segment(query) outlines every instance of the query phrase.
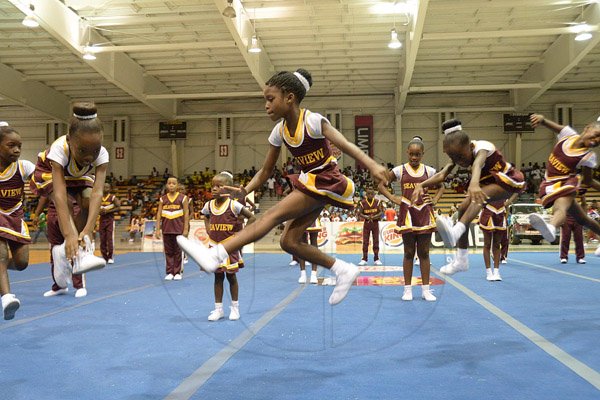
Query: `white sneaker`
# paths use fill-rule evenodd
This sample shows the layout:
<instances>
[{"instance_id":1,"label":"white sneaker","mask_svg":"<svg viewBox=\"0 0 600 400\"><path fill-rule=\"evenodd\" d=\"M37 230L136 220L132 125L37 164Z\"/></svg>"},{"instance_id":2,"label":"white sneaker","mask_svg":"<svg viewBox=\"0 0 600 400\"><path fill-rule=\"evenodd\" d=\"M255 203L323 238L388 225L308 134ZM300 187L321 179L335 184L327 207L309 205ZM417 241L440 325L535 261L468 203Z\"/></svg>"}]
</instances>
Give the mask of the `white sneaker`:
<instances>
[{"instance_id":1,"label":"white sneaker","mask_svg":"<svg viewBox=\"0 0 600 400\"><path fill-rule=\"evenodd\" d=\"M230 306L230 311L229 320L238 320L240 317L239 306Z\"/></svg>"},{"instance_id":2,"label":"white sneaker","mask_svg":"<svg viewBox=\"0 0 600 400\"><path fill-rule=\"evenodd\" d=\"M208 320L211 321L217 321L220 319L224 318L224 312L222 308L218 309L212 310L208 317Z\"/></svg>"},{"instance_id":3,"label":"white sneaker","mask_svg":"<svg viewBox=\"0 0 600 400\"><path fill-rule=\"evenodd\" d=\"M318 278L316 273L311 273L310 279L310 283L313 284L318 284Z\"/></svg>"},{"instance_id":4,"label":"white sneaker","mask_svg":"<svg viewBox=\"0 0 600 400\"><path fill-rule=\"evenodd\" d=\"M422 293L422 299L426 300L424 301L434 302L438 299L431 293L431 289L428 290L423 290Z\"/></svg>"},{"instance_id":5,"label":"white sneaker","mask_svg":"<svg viewBox=\"0 0 600 400\"><path fill-rule=\"evenodd\" d=\"M367 261L365 260L361 260L358 264L359 266L363 266L367 265Z\"/></svg>"},{"instance_id":6,"label":"white sneaker","mask_svg":"<svg viewBox=\"0 0 600 400\"><path fill-rule=\"evenodd\" d=\"M561 260L560 258L560 263L562 264L566 264L568 260L566 258L562 258Z\"/></svg>"},{"instance_id":7,"label":"white sneaker","mask_svg":"<svg viewBox=\"0 0 600 400\"><path fill-rule=\"evenodd\" d=\"M456 245L456 239L453 234L452 229L453 225L451 219L447 217L438 215L436 218L436 227L440 236L444 243L445 247L450 248L454 248Z\"/></svg>"},{"instance_id":8,"label":"white sneaker","mask_svg":"<svg viewBox=\"0 0 600 400\"><path fill-rule=\"evenodd\" d=\"M184 236L179 234L177 237L177 243L184 252L205 271L209 273L214 273L218 268L220 264L216 252L216 247L209 249L205 247L202 243L197 243L193 242Z\"/></svg>"},{"instance_id":9,"label":"white sneaker","mask_svg":"<svg viewBox=\"0 0 600 400\"><path fill-rule=\"evenodd\" d=\"M6 293L8 294L3 295L1 299L2 307L4 316L4 320L10 320L14 318L16 312L20 306L20 302L14 294Z\"/></svg>"},{"instance_id":10,"label":"white sneaker","mask_svg":"<svg viewBox=\"0 0 600 400\"><path fill-rule=\"evenodd\" d=\"M169 273L169 274L166 275L164 279L164 280L169 281L173 280L174 279L174 275Z\"/></svg>"},{"instance_id":11,"label":"white sneaker","mask_svg":"<svg viewBox=\"0 0 600 400\"><path fill-rule=\"evenodd\" d=\"M110 258L107 260L107 264L114 264L114 259Z\"/></svg>"},{"instance_id":12,"label":"white sneaker","mask_svg":"<svg viewBox=\"0 0 600 400\"><path fill-rule=\"evenodd\" d=\"M401 298L404 301L412 301L413 299L412 287L408 288L405 287L404 290L403 294Z\"/></svg>"},{"instance_id":13,"label":"white sneaker","mask_svg":"<svg viewBox=\"0 0 600 400\"><path fill-rule=\"evenodd\" d=\"M62 295L67 293L69 289L67 288L62 288L60 289L55 291L53 290L46 291L43 295L45 297L51 297L59 295Z\"/></svg>"},{"instance_id":14,"label":"white sneaker","mask_svg":"<svg viewBox=\"0 0 600 400\"><path fill-rule=\"evenodd\" d=\"M492 268L488 268L487 270L486 268L486 280L489 281L494 281L494 272Z\"/></svg>"},{"instance_id":15,"label":"white sneaker","mask_svg":"<svg viewBox=\"0 0 600 400\"><path fill-rule=\"evenodd\" d=\"M183 264L187 264L189 261L187 257L183 258Z\"/></svg>"},{"instance_id":16,"label":"white sneaker","mask_svg":"<svg viewBox=\"0 0 600 400\"><path fill-rule=\"evenodd\" d=\"M507 264L507 260L505 259L501 259L501 264Z\"/></svg>"},{"instance_id":17,"label":"white sneaker","mask_svg":"<svg viewBox=\"0 0 600 400\"><path fill-rule=\"evenodd\" d=\"M579 264L586 264L586 260L584 259L578 259L577 262Z\"/></svg>"},{"instance_id":18,"label":"white sneaker","mask_svg":"<svg viewBox=\"0 0 600 400\"><path fill-rule=\"evenodd\" d=\"M180 274L176 274L173 276L173 280L182 280L182 275Z\"/></svg>"},{"instance_id":19,"label":"white sneaker","mask_svg":"<svg viewBox=\"0 0 600 400\"><path fill-rule=\"evenodd\" d=\"M545 240L551 243L555 241L555 233L556 229L551 225L544 221L543 217L540 214L534 213L529 216L529 221L532 227L540 232Z\"/></svg>"},{"instance_id":20,"label":"white sneaker","mask_svg":"<svg viewBox=\"0 0 600 400\"><path fill-rule=\"evenodd\" d=\"M341 302L347 295L352 285L360 273L359 269L353 264L344 262L342 260L343 266L343 270L336 274L336 286L330 296L329 301L330 305L335 305Z\"/></svg>"},{"instance_id":21,"label":"white sneaker","mask_svg":"<svg viewBox=\"0 0 600 400\"><path fill-rule=\"evenodd\" d=\"M420 266L420 259L417 257L415 257L414 264L414 266Z\"/></svg>"},{"instance_id":22,"label":"white sneaker","mask_svg":"<svg viewBox=\"0 0 600 400\"><path fill-rule=\"evenodd\" d=\"M95 246L93 242L91 242L90 238L86 235L84 238L84 242L85 248L80 247L77 256L73 265L73 274L81 274L89 272L95 270L103 268L106 266L106 260L100 257L94 255Z\"/></svg>"},{"instance_id":23,"label":"white sneaker","mask_svg":"<svg viewBox=\"0 0 600 400\"><path fill-rule=\"evenodd\" d=\"M499 270L497 269L494 273L493 277L494 279L492 280L497 281L502 281L502 280Z\"/></svg>"},{"instance_id":24,"label":"white sneaker","mask_svg":"<svg viewBox=\"0 0 600 400\"><path fill-rule=\"evenodd\" d=\"M375 260L374 263L374 265L380 266L384 264L378 259L379 260Z\"/></svg>"},{"instance_id":25,"label":"white sneaker","mask_svg":"<svg viewBox=\"0 0 600 400\"><path fill-rule=\"evenodd\" d=\"M300 276L298 280L298 283L301 284L305 284L307 281L306 273L305 272L301 272Z\"/></svg>"},{"instance_id":26,"label":"white sneaker","mask_svg":"<svg viewBox=\"0 0 600 400\"><path fill-rule=\"evenodd\" d=\"M296 260L292 260L289 264L290 266L294 266L299 264L298 263Z\"/></svg>"},{"instance_id":27,"label":"white sneaker","mask_svg":"<svg viewBox=\"0 0 600 400\"><path fill-rule=\"evenodd\" d=\"M453 260L448 264L440 268L440 272L447 275L452 275L458 272L467 271L469 268L468 260L464 261L460 261L455 258L454 260Z\"/></svg>"},{"instance_id":28,"label":"white sneaker","mask_svg":"<svg viewBox=\"0 0 600 400\"><path fill-rule=\"evenodd\" d=\"M68 287L72 280L72 271L70 263L66 257L65 246L64 242L60 245L56 245L52 247L52 255L54 268L53 269L53 274L54 280L59 287L64 288Z\"/></svg>"},{"instance_id":29,"label":"white sneaker","mask_svg":"<svg viewBox=\"0 0 600 400\"><path fill-rule=\"evenodd\" d=\"M129 239L129 243L133 243L134 241L134 239Z\"/></svg>"},{"instance_id":30,"label":"white sneaker","mask_svg":"<svg viewBox=\"0 0 600 400\"><path fill-rule=\"evenodd\" d=\"M87 296L87 292L86 288L78 288L75 293L75 297L78 298Z\"/></svg>"}]
</instances>

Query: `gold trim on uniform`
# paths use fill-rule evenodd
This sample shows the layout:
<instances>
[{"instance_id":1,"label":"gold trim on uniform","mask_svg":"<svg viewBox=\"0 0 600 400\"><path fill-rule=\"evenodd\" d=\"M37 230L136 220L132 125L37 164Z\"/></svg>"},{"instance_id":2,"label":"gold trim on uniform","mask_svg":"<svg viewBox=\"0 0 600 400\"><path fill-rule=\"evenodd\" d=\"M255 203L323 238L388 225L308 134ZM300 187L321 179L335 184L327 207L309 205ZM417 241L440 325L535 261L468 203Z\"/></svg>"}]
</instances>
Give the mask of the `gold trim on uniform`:
<instances>
[{"instance_id":1,"label":"gold trim on uniform","mask_svg":"<svg viewBox=\"0 0 600 400\"><path fill-rule=\"evenodd\" d=\"M4 171L0 172L0 182L3 182L8 180L12 178L14 175L17 169L17 163L13 161Z\"/></svg>"},{"instance_id":2,"label":"gold trim on uniform","mask_svg":"<svg viewBox=\"0 0 600 400\"><path fill-rule=\"evenodd\" d=\"M305 109L301 109L295 132L293 136L291 136L286 123L283 123L283 127L282 136L286 143L293 147L299 147L303 143L304 137L304 123Z\"/></svg>"}]
</instances>

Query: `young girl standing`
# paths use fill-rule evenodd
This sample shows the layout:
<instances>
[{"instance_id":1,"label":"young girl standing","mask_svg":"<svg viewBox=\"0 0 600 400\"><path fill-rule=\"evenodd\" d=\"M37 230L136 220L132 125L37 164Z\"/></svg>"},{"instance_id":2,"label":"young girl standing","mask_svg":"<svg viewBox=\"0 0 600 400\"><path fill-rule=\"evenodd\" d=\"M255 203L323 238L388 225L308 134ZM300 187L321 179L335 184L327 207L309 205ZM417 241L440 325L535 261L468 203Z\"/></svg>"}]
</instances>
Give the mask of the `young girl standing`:
<instances>
[{"instance_id":1,"label":"young girl standing","mask_svg":"<svg viewBox=\"0 0 600 400\"><path fill-rule=\"evenodd\" d=\"M483 253L484 262L486 270L486 279L489 281L502 281L499 270L501 258L501 244L507 230L505 200L497 200L499 201L488 202L481 212L479 219L479 225L483 233L484 238ZM490 252L494 263L492 268L490 261Z\"/></svg>"},{"instance_id":2,"label":"young girl standing","mask_svg":"<svg viewBox=\"0 0 600 400\"><path fill-rule=\"evenodd\" d=\"M272 121L279 121L269 136L270 146L262 167L244 188L226 188L226 190L238 191L237 198L245 198L246 194L261 187L273 173L284 143L300 165L302 171L299 176L292 175L295 189L250 226L244 229L224 243L209 249L200 244L195 244L183 237L178 238L180 245L189 256L204 269L213 272L229 254L240 249L245 245L262 238L273 228L288 220L280 241L283 250L311 262L332 270L337 276L337 284L329 300L330 304L336 304L343 300L359 273L358 268L352 264L330 257L311 245L301 242L301 237L327 204L345 208L353 208L354 183L339 171L336 158L331 154L329 142L367 167L376 182L383 181L387 183L386 169L368 156L355 145L351 143L321 115L301 108L300 104L312 84L312 77L306 70L300 69L295 72L279 72L268 80L263 92L266 103L265 108Z\"/></svg>"},{"instance_id":3,"label":"young girl standing","mask_svg":"<svg viewBox=\"0 0 600 400\"><path fill-rule=\"evenodd\" d=\"M23 190L25 183L33 173L35 167L31 162L24 160L19 160L22 142L19 133L4 123L0 127L0 181L2 190L0 190L0 293L4 319L8 320L13 319L16 312L20 306L20 302L14 294L10 293L10 284L7 269L23 271L27 267L29 260L29 246L31 239L27 226L23 219Z\"/></svg>"},{"instance_id":4,"label":"young girl standing","mask_svg":"<svg viewBox=\"0 0 600 400\"><path fill-rule=\"evenodd\" d=\"M227 196L221 195L221 188L233 185L232 175L227 172L222 172L212 178L212 189L213 199L205 204L202 211L211 246L215 246L226 240L243 227L239 224L240 216L248 218L248 225L255 221L255 216L239 202ZM236 251L229 254L228 258L223 262L215 272L214 290L215 302L215 308L208 316L208 321L216 321L224 317L223 304L224 282L226 276L229 283L232 304L230 308L229 320L236 320L240 318L238 298L239 288L236 273L244 266L240 251Z\"/></svg>"},{"instance_id":5,"label":"young girl standing","mask_svg":"<svg viewBox=\"0 0 600 400\"><path fill-rule=\"evenodd\" d=\"M440 269L441 273L451 274L468 269L468 225L477 217L486 201L505 200L515 193L519 193L524 190L525 184L523 174L506 161L503 156L491 142L479 140L470 140L469 136L462 129L461 122L454 119L443 123L442 127L444 134L443 149L452 161L432 177L421 183L416 185L412 198L414 203L423 193L423 189L442 183L455 166L466 168L471 167L471 177L465 200L458 207L458 221L454 226L450 217L440 216L436 217L436 227L446 247L451 248L458 246L457 254L454 260Z\"/></svg>"},{"instance_id":6,"label":"young girl standing","mask_svg":"<svg viewBox=\"0 0 600 400\"><path fill-rule=\"evenodd\" d=\"M541 215L535 214L530 215L530 222L533 227L538 230L547 241L553 242L557 231L566 221L567 215L571 215L579 224L589 227L595 234L600 234L600 224L589 217L587 213L576 200L576 196L581 184L600 191L600 182L594 179L592 174L597 165L596 155L592 149L600 145L600 121L592 122L585 127L583 133L579 134L569 126L563 126L547 119L541 114L531 114L530 119L534 127L542 125L558 134L558 141L550 154L544 179L539 189L539 195L545 208L553 207L553 214L549 223L545 222ZM597 248L596 255L600 255L600 247ZM582 171L581 175L577 174L578 168Z\"/></svg>"},{"instance_id":7,"label":"young girl standing","mask_svg":"<svg viewBox=\"0 0 600 400\"><path fill-rule=\"evenodd\" d=\"M103 133L102 122L98 119L96 106L92 103L76 103L73 107L73 115L70 120L68 134L58 138L47 150L40 153L31 183L31 190L39 197L45 196L55 205L62 235L65 239L63 244L52 247L56 283L61 287L66 287L72 273L82 273L104 267L106 263L104 259L94 256L91 241L100 209L109 158L107 150L102 146ZM79 206L81 211L75 218L72 207L74 200ZM82 241L86 250L79 246Z\"/></svg>"},{"instance_id":8,"label":"young girl standing","mask_svg":"<svg viewBox=\"0 0 600 400\"><path fill-rule=\"evenodd\" d=\"M429 286L430 276L430 264L429 251L432 233L435 229L435 221L433 207L444 192L442 184L432 200L426 189L415 202L410 200L416 185L435 175L435 169L421 163L424 152L424 144L420 136L416 136L408 143L407 152L409 162L394 168L388 173L390 182L397 180L402 189L401 197L393 196L385 186L380 184L378 190L389 199L400 206L397 222L398 229L402 236L404 249L403 268L405 285L402 300L407 301L413 300L412 287L413 264L416 253L420 262L420 266L422 282L422 298L427 301L436 301L436 297L432 294Z\"/></svg>"},{"instance_id":9,"label":"young girl standing","mask_svg":"<svg viewBox=\"0 0 600 400\"><path fill-rule=\"evenodd\" d=\"M178 179L172 176L167 179L166 188L166 194L160 198L156 218L156 228L155 235L157 239L163 239L163 244L166 262L166 273L165 280L181 280L182 260L182 252L177 243L177 236L182 235L187 236L189 228L189 213L188 208L189 202L187 196L178 191Z\"/></svg>"},{"instance_id":10,"label":"young girl standing","mask_svg":"<svg viewBox=\"0 0 600 400\"><path fill-rule=\"evenodd\" d=\"M102 256L109 265L114 263L113 255L114 249L114 216L120 207L120 200L115 195L111 193L111 185L105 182L104 188L104 192L101 203L99 227L101 246L101 252Z\"/></svg>"}]
</instances>

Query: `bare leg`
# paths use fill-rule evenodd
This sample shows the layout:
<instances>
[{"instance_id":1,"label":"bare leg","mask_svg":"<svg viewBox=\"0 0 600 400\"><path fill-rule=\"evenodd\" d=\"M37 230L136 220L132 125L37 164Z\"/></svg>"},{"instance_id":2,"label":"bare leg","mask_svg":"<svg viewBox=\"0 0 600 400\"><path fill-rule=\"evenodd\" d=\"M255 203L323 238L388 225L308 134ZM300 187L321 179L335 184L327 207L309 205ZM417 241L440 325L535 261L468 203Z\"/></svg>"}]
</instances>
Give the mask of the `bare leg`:
<instances>
[{"instance_id":1,"label":"bare leg","mask_svg":"<svg viewBox=\"0 0 600 400\"><path fill-rule=\"evenodd\" d=\"M263 237L273 228L286 221L293 220L302 217L304 222L306 222L305 229L314 221L324 206L323 202L305 194L297 190L294 190L274 207L270 208L263 216L258 218L255 222L233 236L222 245L228 253L241 249L244 245L258 240ZM307 261L329 268L333 265L333 259L328 256L324 258L317 255L321 253L318 249L313 252L306 252L306 258L299 254L288 252L299 256ZM294 222L287 224L284 233L288 231ZM304 219L308 214L313 218L309 221ZM299 233L294 236L299 239ZM306 247L312 247L307 244Z\"/></svg>"},{"instance_id":2,"label":"bare leg","mask_svg":"<svg viewBox=\"0 0 600 400\"><path fill-rule=\"evenodd\" d=\"M223 299L224 285L225 272L215 272L214 277L215 275L214 288L215 303L222 303Z\"/></svg>"},{"instance_id":3,"label":"bare leg","mask_svg":"<svg viewBox=\"0 0 600 400\"><path fill-rule=\"evenodd\" d=\"M229 283L230 287L231 300L234 301L238 301L239 287L237 278L236 274L226 274L227 279Z\"/></svg>"},{"instance_id":4,"label":"bare leg","mask_svg":"<svg viewBox=\"0 0 600 400\"><path fill-rule=\"evenodd\" d=\"M416 251L416 237L418 236L411 233L405 233L402 235L403 241L404 254L403 263L403 274L404 278L405 286L408 286L412 284L413 269L414 258Z\"/></svg>"},{"instance_id":5,"label":"bare leg","mask_svg":"<svg viewBox=\"0 0 600 400\"><path fill-rule=\"evenodd\" d=\"M482 230L484 236L483 257L486 270L488 270L491 268L490 257L490 251L492 243L492 236L493 236L492 232L491 232L487 230Z\"/></svg>"},{"instance_id":6,"label":"bare leg","mask_svg":"<svg viewBox=\"0 0 600 400\"><path fill-rule=\"evenodd\" d=\"M423 285L429 285L430 281L430 268L429 247L431 244L431 234L424 234L420 235L416 235L417 239L417 252L420 262L420 267L422 282Z\"/></svg>"}]
</instances>

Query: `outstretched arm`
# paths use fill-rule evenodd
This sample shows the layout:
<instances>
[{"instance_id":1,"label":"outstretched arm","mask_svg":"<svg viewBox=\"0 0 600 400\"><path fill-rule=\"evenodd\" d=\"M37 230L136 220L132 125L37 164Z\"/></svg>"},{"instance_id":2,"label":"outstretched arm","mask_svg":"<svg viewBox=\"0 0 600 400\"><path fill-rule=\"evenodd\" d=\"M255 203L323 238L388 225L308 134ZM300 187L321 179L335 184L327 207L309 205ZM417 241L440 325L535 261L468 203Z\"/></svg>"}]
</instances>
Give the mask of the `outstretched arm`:
<instances>
[{"instance_id":1,"label":"outstretched arm","mask_svg":"<svg viewBox=\"0 0 600 400\"><path fill-rule=\"evenodd\" d=\"M340 149L343 153L348 155L364 165L369 170L375 183L383 182L386 186L389 182L387 172L387 168L381 165L374 160L357 147L356 145L350 142L336 129L332 125L325 121L322 121L322 132L325 137Z\"/></svg>"},{"instance_id":2,"label":"outstretched arm","mask_svg":"<svg viewBox=\"0 0 600 400\"><path fill-rule=\"evenodd\" d=\"M411 199L412 203L416 203L423 193L423 188L435 187L440 185L444 186L442 184L453 169L455 165L454 163L449 163L443 168L435 174L423 182L416 185L415 186Z\"/></svg>"},{"instance_id":3,"label":"outstretched arm","mask_svg":"<svg viewBox=\"0 0 600 400\"><path fill-rule=\"evenodd\" d=\"M582 167L582 184L585 186L591 187L596 190L600 190L600 182L594 179L593 178L593 171L591 168L587 167Z\"/></svg>"},{"instance_id":4,"label":"outstretched arm","mask_svg":"<svg viewBox=\"0 0 600 400\"><path fill-rule=\"evenodd\" d=\"M538 114L533 114L529 117L533 127L535 128L541 125L546 127L556 133L560 133L565 126L557 123L553 121L546 119L544 115Z\"/></svg>"}]
</instances>

